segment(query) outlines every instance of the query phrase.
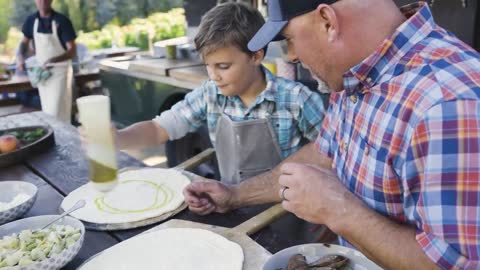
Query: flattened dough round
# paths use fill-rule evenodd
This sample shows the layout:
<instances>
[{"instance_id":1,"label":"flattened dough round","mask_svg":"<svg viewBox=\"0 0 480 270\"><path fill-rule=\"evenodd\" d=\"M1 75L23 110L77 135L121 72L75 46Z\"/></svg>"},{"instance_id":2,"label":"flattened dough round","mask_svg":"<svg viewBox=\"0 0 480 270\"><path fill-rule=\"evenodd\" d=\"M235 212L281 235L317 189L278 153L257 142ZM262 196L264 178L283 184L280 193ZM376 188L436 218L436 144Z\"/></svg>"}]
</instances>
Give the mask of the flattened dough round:
<instances>
[{"instance_id":1,"label":"flattened dough round","mask_svg":"<svg viewBox=\"0 0 480 270\"><path fill-rule=\"evenodd\" d=\"M218 270L241 270L242 268L244 257L242 249L239 245L215 233L201 229L179 228L168 228L140 235L120 243L106 250L82 266L79 270L95 270L99 269L106 270L140 269L145 270Z\"/></svg>"},{"instance_id":2,"label":"flattened dough round","mask_svg":"<svg viewBox=\"0 0 480 270\"><path fill-rule=\"evenodd\" d=\"M177 171L165 169L148 168L128 171L119 174L119 183L112 191L105 193L96 190L90 183L82 186L70 193L63 201L61 205L62 209L66 210L73 206L77 201L82 199L86 200L86 206L72 213L71 215L83 221L100 224L113 224L134 222L156 217L175 210L184 202L183 189L191 182L188 178Z\"/></svg>"}]
</instances>

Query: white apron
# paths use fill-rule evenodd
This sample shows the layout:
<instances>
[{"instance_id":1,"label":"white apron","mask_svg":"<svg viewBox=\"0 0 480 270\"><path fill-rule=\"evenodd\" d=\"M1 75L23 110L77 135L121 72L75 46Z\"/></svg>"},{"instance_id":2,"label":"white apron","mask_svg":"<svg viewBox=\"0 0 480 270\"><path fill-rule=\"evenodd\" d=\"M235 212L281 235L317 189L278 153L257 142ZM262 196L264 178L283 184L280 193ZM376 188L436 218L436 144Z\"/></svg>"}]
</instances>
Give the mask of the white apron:
<instances>
[{"instance_id":1,"label":"white apron","mask_svg":"<svg viewBox=\"0 0 480 270\"><path fill-rule=\"evenodd\" d=\"M55 63L51 70L52 74L50 78L38 84L39 93L43 112L53 116L62 121L70 123L72 102L72 89L73 71L71 63L71 59L63 62ZM39 21L37 17L34 24L34 38L37 62L39 65L43 65L48 59L61 55L66 51L62 46L57 33L57 24L52 20L52 33L38 33L38 27Z\"/></svg>"}]
</instances>

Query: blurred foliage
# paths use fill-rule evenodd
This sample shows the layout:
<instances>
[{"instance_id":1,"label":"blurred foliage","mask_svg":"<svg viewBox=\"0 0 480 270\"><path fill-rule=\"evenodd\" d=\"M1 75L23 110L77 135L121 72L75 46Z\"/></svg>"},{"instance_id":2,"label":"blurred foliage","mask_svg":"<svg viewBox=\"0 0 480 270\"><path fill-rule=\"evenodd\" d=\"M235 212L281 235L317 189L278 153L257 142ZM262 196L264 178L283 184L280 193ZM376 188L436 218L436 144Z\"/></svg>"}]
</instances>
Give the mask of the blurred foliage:
<instances>
[{"instance_id":1,"label":"blurred foliage","mask_svg":"<svg viewBox=\"0 0 480 270\"><path fill-rule=\"evenodd\" d=\"M155 13L146 18L135 18L131 20L130 24L123 26L119 26L112 23L105 26L102 29L86 33L80 32L76 42L82 43L91 49L95 49L106 48L114 46L131 46L138 47L143 50L149 49L149 45L154 42L161 40L183 36L187 33L185 28L186 22L183 8L176 8L164 13Z\"/></svg>"},{"instance_id":2,"label":"blurred foliage","mask_svg":"<svg viewBox=\"0 0 480 270\"><path fill-rule=\"evenodd\" d=\"M81 31L88 32L97 30L113 21L115 24L124 25L136 17L144 18L155 12L163 12L178 7L182 6L183 0L138 0L134 1L128 0L53 0L52 4L54 9L70 18L76 31ZM21 28L27 16L36 11L36 7L33 0L0 0L0 16L3 20L10 19L10 26ZM10 16L2 16L7 13ZM1 21L0 23L0 32L1 30Z\"/></svg>"},{"instance_id":3,"label":"blurred foliage","mask_svg":"<svg viewBox=\"0 0 480 270\"><path fill-rule=\"evenodd\" d=\"M6 42L5 41L7 37L8 29L10 28L9 19L8 19L12 9L12 0L0 0L0 43Z\"/></svg>"},{"instance_id":4,"label":"blurred foliage","mask_svg":"<svg viewBox=\"0 0 480 270\"><path fill-rule=\"evenodd\" d=\"M86 41L88 48L105 48L113 45L118 46L129 45L147 49L150 42L184 35L185 19L183 9L174 9L167 13L160 13L182 6L183 0L138 0L134 1L128 0L53 0L52 4L54 9L70 18L75 29L79 35L80 41ZM0 0L0 54L10 54L14 51L22 35L19 30L28 16L36 11L34 0ZM81 32L90 32L85 34Z\"/></svg>"},{"instance_id":5,"label":"blurred foliage","mask_svg":"<svg viewBox=\"0 0 480 270\"><path fill-rule=\"evenodd\" d=\"M22 26L26 18L32 13L36 11L36 7L34 1L28 0L14 0L16 1L11 1L13 6L11 8L10 20L11 26L13 26L21 29Z\"/></svg>"},{"instance_id":6,"label":"blurred foliage","mask_svg":"<svg viewBox=\"0 0 480 270\"><path fill-rule=\"evenodd\" d=\"M137 17L144 18L153 13L158 12L166 11L176 7L182 7L182 0L138 0L134 1L128 0L54 0L53 5L56 10L64 14L70 18L76 30L87 32L98 30L104 26L111 23L119 25L123 25Z\"/></svg>"},{"instance_id":7,"label":"blurred foliage","mask_svg":"<svg viewBox=\"0 0 480 270\"><path fill-rule=\"evenodd\" d=\"M8 30L6 40L1 51L0 50L0 54L11 55L11 56L15 55L15 51L20 41L23 36L23 33L18 29L14 27L12 27Z\"/></svg>"}]
</instances>

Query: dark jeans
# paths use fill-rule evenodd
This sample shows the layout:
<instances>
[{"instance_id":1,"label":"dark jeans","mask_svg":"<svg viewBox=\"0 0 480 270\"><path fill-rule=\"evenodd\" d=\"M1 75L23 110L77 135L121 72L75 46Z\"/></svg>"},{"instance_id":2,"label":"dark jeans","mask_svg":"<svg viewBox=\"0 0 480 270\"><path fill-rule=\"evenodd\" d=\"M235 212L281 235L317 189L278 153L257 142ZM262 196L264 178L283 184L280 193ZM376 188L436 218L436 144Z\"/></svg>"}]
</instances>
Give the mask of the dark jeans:
<instances>
[{"instance_id":1,"label":"dark jeans","mask_svg":"<svg viewBox=\"0 0 480 270\"><path fill-rule=\"evenodd\" d=\"M26 107L36 108L37 109L41 109L40 97L39 96L38 91L36 88L35 90L20 92L16 93L17 97L22 105Z\"/></svg>"},{"instance_id":2,"label":"dark jeans","mask_svg":"<svg viewBox=\"0 0 480 270\"><path fill-rule=\"evenodd\" d=\"M16 96L19 100L22 105L26 107L29 107L41 110L41 104L39 94L37 89L21 92L16 93ZM15 70L15 74L18 75L27 75L26 71Z\"/></svg>"}]
</instances>

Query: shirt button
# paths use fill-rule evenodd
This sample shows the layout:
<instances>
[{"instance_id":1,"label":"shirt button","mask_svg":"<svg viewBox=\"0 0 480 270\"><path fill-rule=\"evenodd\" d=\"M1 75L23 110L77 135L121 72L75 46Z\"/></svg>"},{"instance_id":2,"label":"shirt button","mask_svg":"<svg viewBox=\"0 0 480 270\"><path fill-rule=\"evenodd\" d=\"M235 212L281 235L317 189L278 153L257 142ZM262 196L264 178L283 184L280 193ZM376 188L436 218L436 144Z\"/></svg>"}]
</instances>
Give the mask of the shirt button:
<instances>
[{"instance_id":1,"label":"shirt button","mask_svg":"<svg viewBox=\"0 0 480 270\"><path fill-rule=\"evenodd\" d=\"M344 151L347 151L349 143L348 145L348 141L347 143L344 143Z\"/></svg>"},{"instance_id":2,"label":"shirt button","mask_svg":"<svg viewBox=\"0 0 480 270\"><path fill-rule=\"evenodd\" d=\"M356 104L358 100L357 96L355 95L351 95L350 97L350 101L354 104Z\"/></svg>"},{"instance_id":3,"label":"shirt button","mask_svg":"<svg viewBox=\"0 0 480 270\"><path fill-rule=\"evenodd\" d=\"M372 78L368 77L367 76L366 81L367 83L371 84L372 82Z\"/></svg>"},{"instance_id":4,"label":"shirt button","mask_svg":"<svg viewBox=\"0 0 480 270\"><path fill-rule=\"evenodd\" d=\"M364 153L365 155L369 155L369 147L367 146Z\"/></svg>"}]
</instances>

